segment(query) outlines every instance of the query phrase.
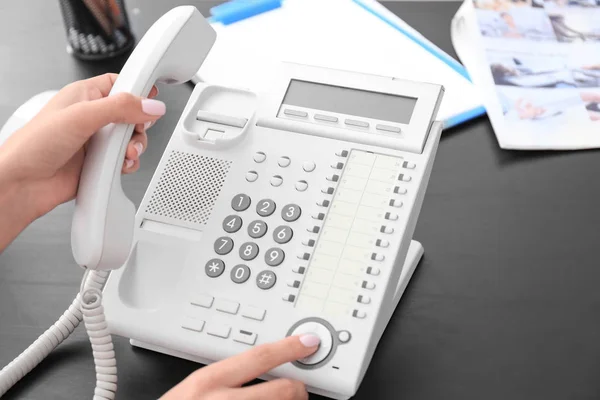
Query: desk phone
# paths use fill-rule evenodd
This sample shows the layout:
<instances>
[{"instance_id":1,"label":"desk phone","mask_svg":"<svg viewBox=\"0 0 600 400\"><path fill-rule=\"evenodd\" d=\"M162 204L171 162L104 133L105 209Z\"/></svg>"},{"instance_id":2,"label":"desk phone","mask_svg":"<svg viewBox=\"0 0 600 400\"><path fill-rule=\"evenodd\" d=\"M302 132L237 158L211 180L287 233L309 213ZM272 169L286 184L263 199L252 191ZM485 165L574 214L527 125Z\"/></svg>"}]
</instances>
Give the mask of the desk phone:
<instances>
[{"instance_id":1,"label":"desk phone","mask_svg":"<svg viewBox=\"0 0 600 400\"><path fill-rule=\"evenodd\" d=\"M412 239L443 126L435 120L444 89L438 85L296 64L284 64L272 87L261 93L204 83L196 84L135 215L120 189L120 167L132 126L110 126L91 145L82 177L73 224L73 247L76 260L91 271L112 269L101 296L109 333L130 338L133 345L203 363L224 359L261 344L304 333L317 334L322 341L317 351L307 358L278 367L262 378L285 377L303 381L311 392L338 399L348 399L356 393L383 332L422 255L423 247ZM134 51L114 86L145 95L156 80L182 80L172 69L189 78L197 71L215 39L208 24L193 7L179 7L157 22ZM162 58L156 56L156 41L149 46L148 36L170 41L183 55L166 46ZM157 35L175 23L180 27L169 36ZM189 59L194 50L200 54L198 61ZM189 38L180 32L193 32Z\"/></svg>"}]
</instances>

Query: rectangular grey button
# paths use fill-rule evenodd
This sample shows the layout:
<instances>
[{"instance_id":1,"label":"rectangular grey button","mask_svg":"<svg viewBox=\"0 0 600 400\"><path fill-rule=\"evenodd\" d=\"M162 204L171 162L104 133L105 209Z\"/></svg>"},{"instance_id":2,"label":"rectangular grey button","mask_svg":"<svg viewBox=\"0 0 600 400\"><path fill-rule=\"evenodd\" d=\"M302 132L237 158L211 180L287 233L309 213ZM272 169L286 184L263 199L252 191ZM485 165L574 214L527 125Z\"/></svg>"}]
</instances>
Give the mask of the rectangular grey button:
<instances>
[{"instance_id":1,"label":"rectangular grey button","mask_svg":"<svg viewBox=\"0 0 600 400\"><path fill-rule=\"evenodd\" d=\"M205 294L199 294L192 299L191 304L202 307L209 308L212 306L213 302L213 297L209 295Z\"/></svg>"},{"instance_id":2,"label":"rectangular grey button","mask_svg":"<svg viewBox=\"0 0 600 400\"><path fill-rule=\"evenodd\" d=\"M237 314L239 307L239 303L235 302L233 302L221 299L216 299L215 302L215 308L219 311L231 314Z\"/></svg>"},{"instance_id":3,"label":"rectangular grey button","mask_svg":"<svg viewBox=\"0 0 600 400\"><path fill-rule=\"evenodd\" d=\"M196 119L202 121L226 125L239 128L243 128L247 123L247 119L243 118L234 117L220 114L213 113L201 110L199 110Z\"/></svg>"},{"instance_id":4,"label":"rectangular grey button","mask_svg":"<svg viewBox=\"0 0 600 400\"><path fill-rule=\"evenodd\" d=\"M200 332L202 331L204 326L205 322L204 320L200 320L190 317L186 317L186 318L182 325L182 328L193 331Z\"/></svg>"},{"instance_id":5,"label":"rectangular grey button","mask_svg":"<svg viewBox=\"0 0 600 400\"><path fill-rule=\"evenodd\" d=\"M250 306L247 306L242 309L242 316L248 318L256 320L261 321L263 320L265 316L266 310Z\"/></svg>"},{"instance_id":6,"label":"rectangular grey button","mask_svg":"<svg viewBox=\"0 0 600 400\"><path fill-rule=\"evenodd\" d=\"M314 117L315 120L317 120L331 122L337 122L338 120L338 118L337 117L319 114L315 114Z\"/></svg>"},{"instance_id":7,"label":"rectangular grey button","mask_svg":"<svg viewBox=\"0 0 600 400\"><path fill-rule=\"evenodd\" d=\"M285 109L284 112L285 115L289 115L299 117L306 117L308 116L307 112L297 110L289 109Z\"/></svg>"},{"instance_id":8,"label":"rectangular grey button","mask_svg":"<svg viewBox=\"0 0 600 400\"><path fill-rule=\"evenodd\" d=\"M369 123L363 121L348 119L346 119L345 122L346 125L348 125L360 127L365 127L363 128L369 127Z\"/></svg>"},{"instance_id":9,"label":"rectangular grey button","mask_svg":"<svg viewBox=\"0 0 600 400\"><path fill-rule=\"evenodd\" d=\"M228 338L230 333L231 329L230 327L224 325L214 324L210 324L207 328L207 333L210 335L223 338Z\"/></svg>"},{"instance_id":10,"label":"rectangular grey button","mask_svg":"<svg viewBox=\"0 0 600 400\"><path fill-rule=\"evenodd\" d=\"M385 131L395 133L400 133L401 131L400 127L393 126L380 124L377 124L376 127L377 130Z\"/></svg>"}]
</instances>

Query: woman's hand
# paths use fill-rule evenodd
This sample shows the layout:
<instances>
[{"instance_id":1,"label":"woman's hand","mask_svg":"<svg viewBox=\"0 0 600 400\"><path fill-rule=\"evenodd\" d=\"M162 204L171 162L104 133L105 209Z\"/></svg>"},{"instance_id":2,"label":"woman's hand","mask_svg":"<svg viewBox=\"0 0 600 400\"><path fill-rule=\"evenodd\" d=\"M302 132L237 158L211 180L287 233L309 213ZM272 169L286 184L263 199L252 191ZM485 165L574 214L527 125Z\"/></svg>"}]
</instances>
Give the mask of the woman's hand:
<instances>
[{"instance_id":1,"label":"woman's hand","mask_svg":"<svg viewBox=\"0 0 600 400\"><path fill-rule=\"evenodd\" d=\"M299 336L292 336L274 343L263 344L241 354L204 367L194 372L179 384L166 393L160 400L259 400L266 399L293 400L308 399L308 395L304 385L300 382L288 379L277 379L245 387L241 386L267 373L272 369L282 364L306 357L314 353L317 349L320 341L317 336L310 334Z\"/></svg>"},{"instance_id":2,"label":"woman's hand","mask_svg":"<svg viewBox=\"0 0 600 400\"><path fill-rule=\"evenodd\" d=\"M88 141L94 133L104 126L113 123L135 124L135 131L128 146L122 172L131 173L139 169L139 157L144 151L147 145L146 129L166 112L164 103L151 99L159 92L153 87L147 100L125 93L107 97L116 79L117 74L106 74L72 83L60 90L34 118L10 137L0 148L0 226L4 227L0 235L0 251L30 223L59 205L75 198Z\"/></svg>"}]
</instances>

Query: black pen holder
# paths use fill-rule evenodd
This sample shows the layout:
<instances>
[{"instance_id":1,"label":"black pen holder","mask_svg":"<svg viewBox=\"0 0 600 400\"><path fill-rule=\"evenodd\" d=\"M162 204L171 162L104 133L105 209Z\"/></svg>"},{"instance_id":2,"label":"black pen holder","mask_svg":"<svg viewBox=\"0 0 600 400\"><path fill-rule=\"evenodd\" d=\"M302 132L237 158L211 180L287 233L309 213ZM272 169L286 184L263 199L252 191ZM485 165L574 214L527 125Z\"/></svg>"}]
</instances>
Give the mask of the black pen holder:
<instances>
[{"instance_id":1,"label":"black pen holder","mask_svg":"<svg viewBox=\"0 0 600 400\"><path fill-rule=\"evenodd\" d=\"M59 0L64 21L68 45L66 51L78 58L86 60L100 60L115 57L125 53L133 48L135 40L130 28L130 24L124 4L124 0Z\"/></svg>"}]
</instances>

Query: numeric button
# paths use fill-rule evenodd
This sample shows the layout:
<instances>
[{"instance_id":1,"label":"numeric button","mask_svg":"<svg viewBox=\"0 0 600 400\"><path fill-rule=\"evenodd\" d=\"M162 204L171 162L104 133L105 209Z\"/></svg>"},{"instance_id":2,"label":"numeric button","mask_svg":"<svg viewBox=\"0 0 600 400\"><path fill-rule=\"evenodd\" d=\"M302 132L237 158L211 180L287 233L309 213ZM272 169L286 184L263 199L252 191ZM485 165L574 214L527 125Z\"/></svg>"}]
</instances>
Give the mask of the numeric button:
<instances>
[{"instance_id":1,"label":"numeric button","mask_svg":"<svg viewBox=\"0 0 600 400\"><path fill-rule=\"evenodd\" d=\"M263 271L257 275L256 281L257 285L260 289L267 290L271 288L275 285L276 281L276 276L274 272L267 270Z\"/></svg>"},{"instance_id":2,"label":"numeric button","mask_svg":"<svg viewBox=\"0 0 600 400\"><path fill-rule=\"evenodd\" d=\"M237 194L232 200L231 205L234 210L239 212L244 211L250 206L251 202L251 200L249 196L245 194Z\"/></svg>"},{"instance_id":3,"label":"numeric button","mask_svg":"<svg viewBox=\"0 0 600 400\"><path fill-rule=\"evenodd\" d=\"M279 244L283 244L288 243L291 239L293 235L293 233L292 229L288 226L278 226L273 232L273 238L275 242Z\"/></svg>"},{"instance_id":4,"label":"numeric button","mask_svg":"<svg viewBox=\"0 0 600 400\"><path fill-rule=\"evenodd\" d=\"M265 261L267 265L272 266L278 266L283 262L285 258L285 254L282 249L276 248L270 248L265 254Z\"/></svg>"},{"instance_id":5,"label":"numeric button","mask_svg":"<svg viewBox=\"0 0 600 400\"><path fill-rule=\"evenodd\" d=\"M274 201L270 199L266 199L262 200L257 204L256 211L260 216L265 217L269 216L273 214L276 208L276 205Z\"/></svg>"},{"instance_id":6,"label":"numeric button","mask_svg":"<svg viewBox=\"0 0 600 400\"><path fill-rule=\"evenodd\" d=\"M268 228L267 224L263 221L257 220L252 222L251 222L248 227L248 235L253 238L259 238L263 237L266 233Z\"/></svg>"},{"instance_id":7,"label":"numeric button","mask_svg":"<svg viewBox=\"0 0 600 400\"><path fill-rule=\"evenodd\" d=\"M240 284L245 282L249 279L251 272L248 266L241 264L236 266L231 270L231 272L230 276L233 282L236 283Z\"/></svg>"},{"instance_id":8,"label":"numeric button","mask_svg":"<svg viewBox=\"0 0 600 400\"><path fill-rule=\"evenodd\" d=\"M242 220L239 216L235 215L231 215L227 217L226 217L222 225L224 231L228 233L234 233L238 231L241 227L242 225Z\"/></svg>"},{"instance_id":9,"label":"numeric button","mask_svg":"<svg viewBox=\"0 0 600 400\"><path fill-rule=\"evenodd\" d=\"M223 261L219 259L211 259L213 260L209 260L205 266L205 271L208 276L212 278L215 278L220 276L223 272L225 268L225 265Z\"/></svg>"},{"instance_id":10,"label":"numeric button","mask_svg":"<svg viewBox=\"0 0 600 400\"><path fill-rule=\"evenodd\" d=\"M287 204L282 210L281 215L284 221L288 222L292 222L295 221L300 217L301 213L301 209L298 205L294 204Z\"/></svg>"},{"instance_id":11,"label":"numeric button","mask_svg":"<svg viewBox=\"0 0 600 400\"><path fill-rule=\"evenodd\" d=\"M254 259L257 257L259 250L257 243L247 242L240 247L239 252L240 258L241 258L246 261L249 261Z\"/></svg>"},{"instance_id":12,"label":"numeric button","mask_svg":"<svg viewBox=\"0 0 600 400\"><path fill-rule=\"evenodd\" d=\"M231 252L232 248L233 250L234 243L232 239L228 237L220 237L215 241L214 246L214 251L219 255L225 255Z\"/></svg>"}]
</instances>

